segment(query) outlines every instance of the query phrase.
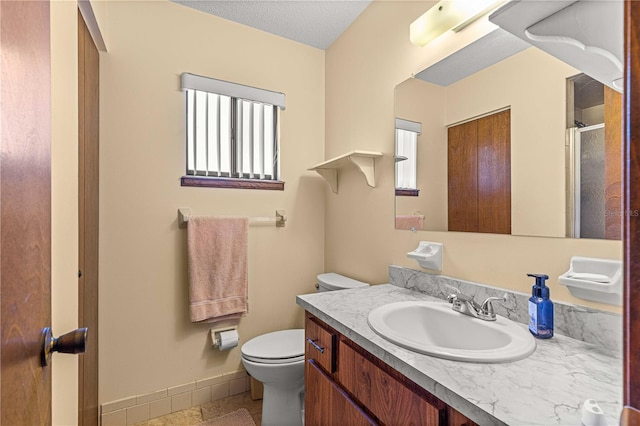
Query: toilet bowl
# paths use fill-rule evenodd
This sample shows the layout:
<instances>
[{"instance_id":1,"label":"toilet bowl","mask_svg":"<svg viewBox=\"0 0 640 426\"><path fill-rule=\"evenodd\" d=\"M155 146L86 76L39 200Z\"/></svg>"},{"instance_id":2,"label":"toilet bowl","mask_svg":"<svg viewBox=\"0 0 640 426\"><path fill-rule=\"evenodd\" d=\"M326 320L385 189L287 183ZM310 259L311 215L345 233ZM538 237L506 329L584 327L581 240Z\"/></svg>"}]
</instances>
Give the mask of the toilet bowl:
<instances>
[{"instance_id":1,"label":"toilet bowl","mask_svg":"<svg viewBox=\"0 0 640 426\"><path fill-rule=\"evenodd\" d=\"M248 373L257 380L263 383L264 389L263 395L262 426L299 426L303 424L304 410L304 366L305 332L303 328L277 331L264 334L251 339L241 346L241 360ZM361 287L370 285L333 273L318 274L318 283L317 287L319 292Z\"/></svg>"},{"instance_id":2,"label":"toilet bowl","mask_svg":"<svg viewBox=\"0 0 640 426\"><path fill-rule=\"evenodd\" d=\"M250 340L241 347L241 357L243 365L249 374L264 385L262 416L262 424L266 426L288 425L295 426L302 424L302 414L304 395L304 329L292 329L273 332L258 336Z\"/></svg>"}]
</instances>

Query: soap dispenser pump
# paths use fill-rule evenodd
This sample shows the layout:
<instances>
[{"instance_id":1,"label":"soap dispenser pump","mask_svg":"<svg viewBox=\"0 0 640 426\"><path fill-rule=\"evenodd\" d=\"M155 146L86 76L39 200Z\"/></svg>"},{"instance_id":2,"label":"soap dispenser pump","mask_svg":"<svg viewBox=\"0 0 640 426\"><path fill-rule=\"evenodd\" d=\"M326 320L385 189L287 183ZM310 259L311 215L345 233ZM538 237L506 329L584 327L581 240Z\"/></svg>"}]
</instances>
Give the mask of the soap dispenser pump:
<instances>
[{"instance_id":1,"label":"soap dispenser pump","mask_svg":"<svg viewBox=\"0 0 640 426\"><path fill-rule=\"evenodd\" d=\"M526 274L530 277L535 278L535 283L532 288L532 295L529 299L529 330L536 338L547 339L553 337L554 321L554 311L553 304L550 299L549 288L545 285L545 281L549 278L547 275L539 274Z\"/></svg>"}]
</instances>

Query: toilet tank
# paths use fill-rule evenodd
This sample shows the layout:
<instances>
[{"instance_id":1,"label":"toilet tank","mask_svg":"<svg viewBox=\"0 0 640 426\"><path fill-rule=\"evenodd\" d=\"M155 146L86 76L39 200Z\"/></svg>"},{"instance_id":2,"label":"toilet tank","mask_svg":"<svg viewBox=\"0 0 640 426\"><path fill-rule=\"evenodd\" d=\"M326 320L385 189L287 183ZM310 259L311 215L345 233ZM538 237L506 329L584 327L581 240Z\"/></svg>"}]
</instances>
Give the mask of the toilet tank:
<instances>
[{"instance_id":1,"label":"toilet tank","mask_svg":"<svg viewBox=\"0 0 640 426\"><path fill-rule=\"evenodd\" d=\"M318 287L318 292L329 291L362 287L369 286L370 284L355 280L339 274L335 273L325 273L317 275Z\"/></svg>"}]
</instances>

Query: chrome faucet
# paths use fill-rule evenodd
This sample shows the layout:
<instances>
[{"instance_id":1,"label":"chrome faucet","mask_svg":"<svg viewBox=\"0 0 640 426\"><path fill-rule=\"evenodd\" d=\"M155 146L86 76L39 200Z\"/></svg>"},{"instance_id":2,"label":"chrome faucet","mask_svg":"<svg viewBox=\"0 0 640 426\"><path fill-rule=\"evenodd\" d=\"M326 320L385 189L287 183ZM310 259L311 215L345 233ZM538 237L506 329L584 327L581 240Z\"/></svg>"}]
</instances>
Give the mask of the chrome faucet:
<instances>
[{"instance_id":1,"label":"chrome faucet","mask_svg":"<svg viewBox=\"0 0 640 426\"><path fill-rule=\"evenodd\" d=\"M496 321L496 315L492 303L495 300L504 302L506 299L506 295L502 297L489 297L481 304L479 304L475 301L473 296L468 296L461 293L456 294L450 294L447 298L448 302L452 304L452 309L463 314L471 316L488 321Z\"/></svg>"}]
</instances>

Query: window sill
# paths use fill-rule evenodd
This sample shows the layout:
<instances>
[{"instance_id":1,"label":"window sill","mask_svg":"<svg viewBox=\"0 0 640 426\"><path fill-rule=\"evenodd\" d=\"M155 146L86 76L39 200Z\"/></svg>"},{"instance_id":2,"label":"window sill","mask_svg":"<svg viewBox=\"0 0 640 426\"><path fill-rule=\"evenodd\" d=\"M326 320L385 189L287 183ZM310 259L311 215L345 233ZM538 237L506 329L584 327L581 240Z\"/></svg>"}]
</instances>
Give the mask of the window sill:
<instances>
[{"instance_id":1,"label":"window sill","mask_svg":"<svg viewBox=\"0 0 640 426\"><path fill-rule=\"evenodd\" d=\"M189 176L183 176L181 179L181 186L194 187L230 188L243 189L279 190L283 191L285 182L281 181L232 178L209 177Z\"/></svg>"},{"instance_id":2,"label":"window sill","mask_svg":"<svg viewBox=\"0 0 640 426\"><path fill-rule=\"evenodd\" d=\"M395 193L396 196L419 196L419 190L417 189L402 189L396 188Z\"/></svg>"}]
</instances>

